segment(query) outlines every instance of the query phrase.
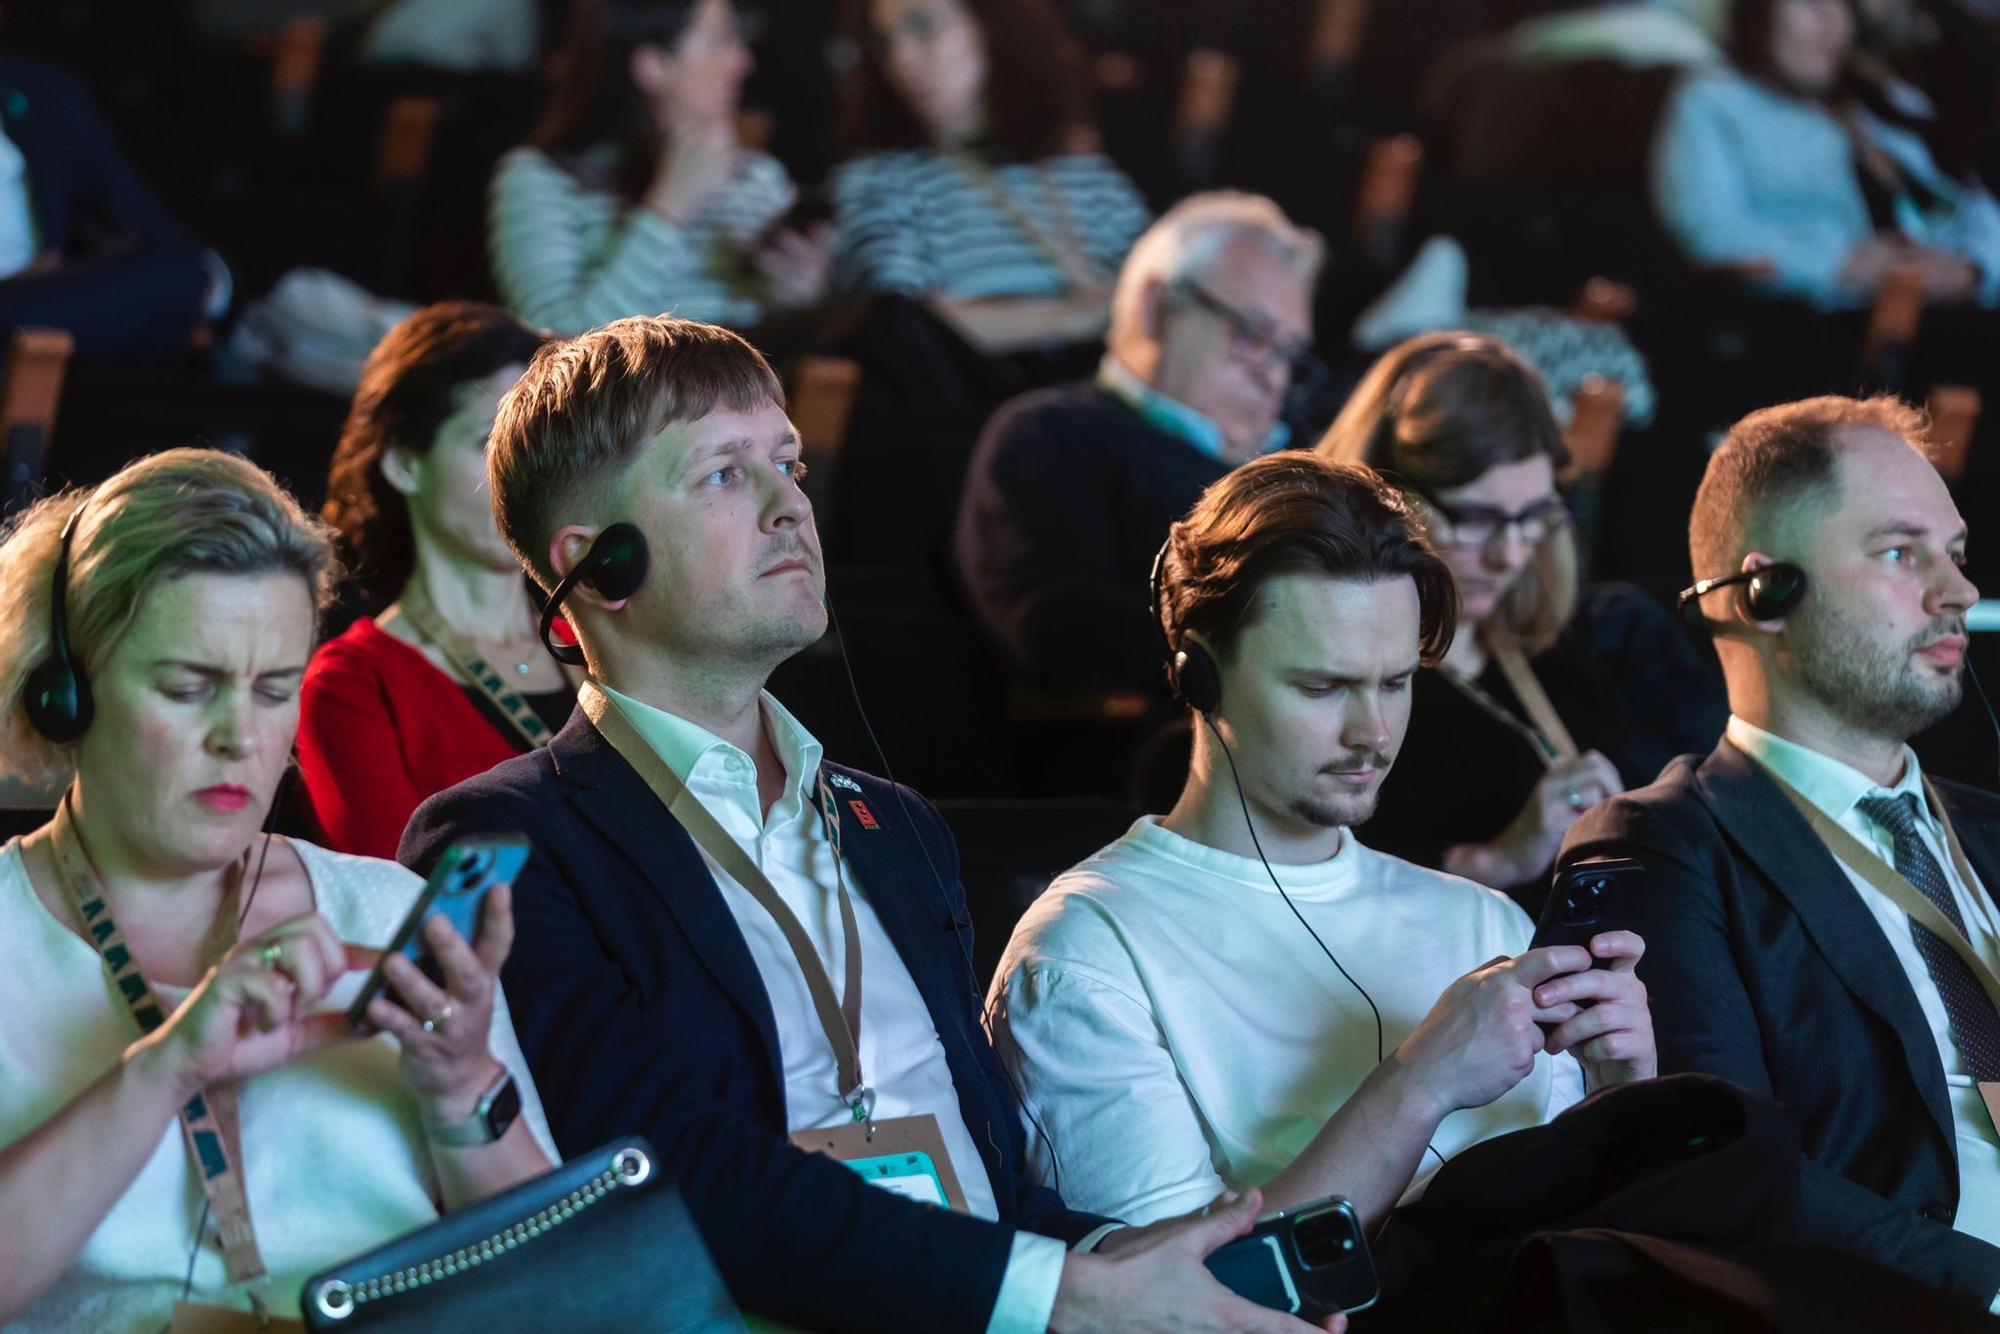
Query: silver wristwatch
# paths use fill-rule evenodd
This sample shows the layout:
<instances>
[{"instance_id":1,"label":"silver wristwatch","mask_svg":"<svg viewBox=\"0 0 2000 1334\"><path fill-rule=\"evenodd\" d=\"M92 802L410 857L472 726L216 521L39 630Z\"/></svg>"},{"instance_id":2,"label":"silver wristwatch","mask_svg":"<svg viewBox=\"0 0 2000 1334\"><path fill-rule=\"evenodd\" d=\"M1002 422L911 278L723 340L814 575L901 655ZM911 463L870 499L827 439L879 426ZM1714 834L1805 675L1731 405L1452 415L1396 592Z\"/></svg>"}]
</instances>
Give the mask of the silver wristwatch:
<instances>
[{"instance_id":1,"label":"silver wristwatch","mask_svg":"<svg viewBox=\"0 0 2000 1334\"><path fill-rule=\"evenodd\" d=\"M511 1073L503 1067L496 1079L485 1091L469 1116L446 1121L423 1117L424 1128L434 1144L449 1147L475 1147L494 1143L501 1139L519 1115L521 1104L518 1089Z\"/></svg>"}]
</instances>

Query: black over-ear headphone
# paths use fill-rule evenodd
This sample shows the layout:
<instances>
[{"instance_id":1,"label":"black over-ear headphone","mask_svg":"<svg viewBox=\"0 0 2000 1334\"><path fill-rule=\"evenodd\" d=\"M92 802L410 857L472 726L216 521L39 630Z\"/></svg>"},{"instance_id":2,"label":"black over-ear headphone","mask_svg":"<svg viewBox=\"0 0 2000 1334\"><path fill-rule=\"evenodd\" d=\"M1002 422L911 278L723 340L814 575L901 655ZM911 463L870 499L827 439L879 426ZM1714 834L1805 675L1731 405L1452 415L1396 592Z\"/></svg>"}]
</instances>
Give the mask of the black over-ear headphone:
<instances>
[{"instance_id":1,"label":"black over-ear headphone","mask_svg":"<svg viewBox=\"0 0 2000 1334\"><path fill-rule=\"evenodd\" d=\"M1157 553L1153 563L1149 582L1154 623L1161 635L1168 682L1174 697L1205 716L1214 714L1220 706L1222 688L1219 668L1208 648L1197 642L1189 642L1178 648L1166 630L1163 602L1164 563L1172 544L1171 533Z\"/></svg>"},{"instance_id":2,"label":"black over-ear headphone","mask_svg":"<svg viewBox=\"0 0 2000 1334\"><path fill-rule=\"evenodd\" d=\"M67 622L67 586L72 546L81 515L88 503L87 499L72 512L61 531L60 547L52 579L50 607L50 638L48 654L28 676L24 706L31 725L49 741L64 745L78 740L88 728L94 714L94 703L84 665L70 645Z\"/></svg>"},{"instance_id":3,"label":"black over-ear headphone","mask_svg":"<svg viewBox=\"0 0 2000 1334\"><path fill-rule=\"evenodd\" d=\"M649 551L643 535L634 523L622 522L610 525L600 533L582 557L560 581L550 595L540 620L540 637L547 651L558 661L573 666L585 666L585 654L575 645L556 643L552 637L552 626L570 592L582 582L608 600L616 601L631 597L643 584L649 565Z\"/></svg>"},{"instance_id":4,"label":"black over-ear headphone","mask_svg":"<svg viewBox=\"0 0 2000 1334\"><path fill-rule=\"evenodd\" d=\"M1746 585L1742 600L1751 617L1760 621L1778 620L1790 614L1804 598L1809 582L1806 572L1796 564L1780 562L1751 570L1699 581L1679 594L1677 604L1682 617L1696 627L1707 628L1708 622L1700 606L1700 599L1715 590L1734 585Z\"/></svg>"}]
</instances>

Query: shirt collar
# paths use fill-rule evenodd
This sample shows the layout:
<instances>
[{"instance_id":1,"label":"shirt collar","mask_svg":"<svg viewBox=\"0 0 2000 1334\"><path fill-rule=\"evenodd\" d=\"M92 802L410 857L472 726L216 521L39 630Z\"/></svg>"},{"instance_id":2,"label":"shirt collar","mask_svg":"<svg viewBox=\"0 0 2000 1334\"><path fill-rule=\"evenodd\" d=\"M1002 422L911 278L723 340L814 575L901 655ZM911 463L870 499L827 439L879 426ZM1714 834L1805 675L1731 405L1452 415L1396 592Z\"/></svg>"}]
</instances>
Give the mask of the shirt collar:
<instances>
[{"instance_id":1,"label":"shirt collar","mask_svg":"<svg viewBox=\"0 0 2000 1334\"><path fill-rule=\"evenodd\" d=\"M599 689L625 713L640 737L684 784L702 783L746 788L754 792L756 785L755 761L744 751L692 721L640 701L593 680L584 687ZM787 773L786 789L772 811L772 823L780 823L811 803L813 797L805 787L817 780L823 757L823 745L767 690L758 696L764 729Z\"/></svg>"},{"instance_id":2,"label":"shirt collar","mask_svg":"<svg viewBox=\"0 0 2000 1334\"><path fill-rule=\"evenodd\" d=\"M1188 838L1167 828L1158 815L1146 815L1137 820L1124 837L1131 845L1169 859L1217 879L1226 880L1268 895L1277 893L1273 877L1295 898L1314 901L1330 898L1356 885L1366 853L1350 829L1343 829L1340 847L1331 857L1312 864L1280 864L1267 869L1261 859L1241 856Z\"/></svg>"},{"instance_id":3,"label":"shirt collar","mask_svg":"<svg viewBox=\"0 0 2000 1334\"><path fill-rule=\"evenodd\" d=\"M1783 739L1732 714L1724 734L1730 742L1798 792L1815 807L1838 822L1845 819L1863 798L1886 792L1892 795L1915 794L1919 799L1919 809L1927 812L1921 770L1914 750L1904 746L1905 763L1903 776L1893 787L1884 788L1867 775L1845 763L1803 745Z\"/></svg>"},{"instance_id":4,"label":"shirt collar","mask_svg":"<svg viewBox=\"0 0 2000 1334\"><path fill-rule=\"evenodd\" d=\"M1100 362L1097 380L1098 387L1124 403L1150 425L1190 445L1214 460L1228 462L1226 444L1221 427L1210 417L1154 388L1109 352ZM1279 420L1258 448L1259 455L1283 448L1290 441L1290 427Z\"/></svg>"}]
</instances>

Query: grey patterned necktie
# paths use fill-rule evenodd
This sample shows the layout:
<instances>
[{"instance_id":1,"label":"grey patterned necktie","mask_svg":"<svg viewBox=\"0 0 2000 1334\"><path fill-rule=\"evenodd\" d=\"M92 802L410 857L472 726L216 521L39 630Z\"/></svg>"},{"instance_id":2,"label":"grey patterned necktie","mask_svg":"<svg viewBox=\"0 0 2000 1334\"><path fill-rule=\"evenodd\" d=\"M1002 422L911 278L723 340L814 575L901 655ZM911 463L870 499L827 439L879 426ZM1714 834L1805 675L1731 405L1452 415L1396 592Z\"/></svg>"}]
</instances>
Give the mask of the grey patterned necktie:
<instances>
[{"instance_id":1,"label":"grey patterned necktie","mask_svg":"<svg viewBox=\"0 0 2000 1334\"><path fill-rule=\"evenodd\" d=\"M1913 918L1911 922L1914 941L1941 995L1953 1037L1974 1080L2000 1080L2000 1014L1970 968L1951 945ZM1964 921L1944 871L1920 837L1916 794L1867 796L1858 805L1864 814L1892 835L1895 868L1943 913L1961 935L1965 935Z\"/></svg>"}]
</instances>

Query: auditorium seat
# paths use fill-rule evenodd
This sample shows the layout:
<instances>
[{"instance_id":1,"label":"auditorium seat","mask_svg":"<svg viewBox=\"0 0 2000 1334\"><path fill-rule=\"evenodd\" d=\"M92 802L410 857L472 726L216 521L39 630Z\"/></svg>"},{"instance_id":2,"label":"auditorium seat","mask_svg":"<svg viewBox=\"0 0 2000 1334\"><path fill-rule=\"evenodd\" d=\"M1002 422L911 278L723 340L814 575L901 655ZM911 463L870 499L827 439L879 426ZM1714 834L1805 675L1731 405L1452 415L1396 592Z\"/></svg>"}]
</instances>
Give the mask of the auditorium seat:
<instances>
[{"instance_id":1,"label":"auditorium seat","mask_svg":"<svg viewBox=\"0 0 2000 1334\"><path fill-rule=\"evenodd\" d=\"M1139 813L1122 802L1091 799L1061 800L942 800L938 806L951 828L959 850L961 873L975 932L975 974L984 988L1021 914L1058 875L1122 835Z\"/></svg>"}]
</instances>

